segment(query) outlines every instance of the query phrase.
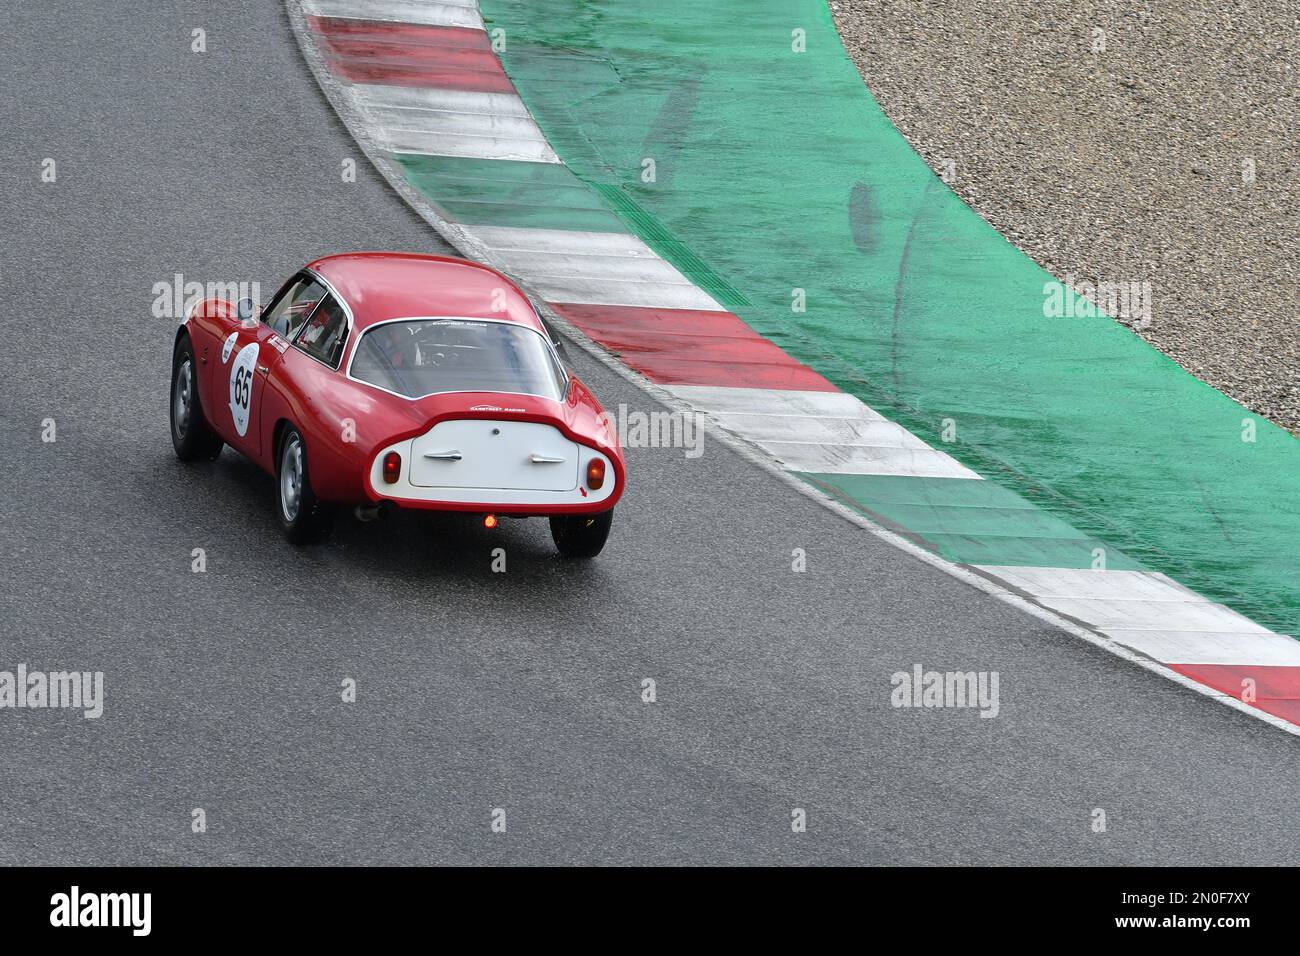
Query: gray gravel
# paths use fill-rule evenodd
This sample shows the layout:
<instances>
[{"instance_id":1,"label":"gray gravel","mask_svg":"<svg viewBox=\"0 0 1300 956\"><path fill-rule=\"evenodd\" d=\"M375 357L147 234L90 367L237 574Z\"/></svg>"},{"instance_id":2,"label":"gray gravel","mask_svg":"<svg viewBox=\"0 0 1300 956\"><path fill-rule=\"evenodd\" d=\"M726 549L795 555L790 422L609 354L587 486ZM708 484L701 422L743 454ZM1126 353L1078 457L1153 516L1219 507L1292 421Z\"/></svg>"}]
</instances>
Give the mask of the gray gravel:
<instances>
[{"instance_id":1,"label":"gray gravel","mask_svg":"<svg viewBox=\"0 0 1300 956\"><path fill-rule=\"evenodd\" d=\"M1132 3L1113 0L834 0L830 5L847 48L888 115L937 172L945 158L956 160L955 190L1010 240L1059 278L1152 282L1153 321L1139 333L1205 381L1286 428L1300 429L1300 325L1297 321L1296 223L1300 218L1295 159L1297 3L1292 0ZM1094 29L1104 30L1105 52L1093 53ZM1253 161L1256 180L1243 183L1247 161Z\"/></svg>"}]
</instances>

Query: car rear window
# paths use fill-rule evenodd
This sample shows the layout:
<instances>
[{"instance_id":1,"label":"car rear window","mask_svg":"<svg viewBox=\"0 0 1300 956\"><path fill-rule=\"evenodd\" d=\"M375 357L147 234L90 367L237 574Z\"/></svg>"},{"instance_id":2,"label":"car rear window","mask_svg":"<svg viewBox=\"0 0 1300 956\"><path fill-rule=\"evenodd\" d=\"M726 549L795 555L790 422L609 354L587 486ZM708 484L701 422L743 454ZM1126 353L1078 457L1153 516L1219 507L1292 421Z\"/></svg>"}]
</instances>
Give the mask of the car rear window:
<instances>
[{"instance_id":1,"label":"car rear window","mask_svg":"<svg viewBox=\"0 0 1300 956\"><path fill-rule=\"evenodd\" d=\"M441 392L482 391L529 394L560 400L565 390L565 378L546 339L536 330L511 323L450 318L401 320L372 327L359 340L350 368L351 377L413 399Z\"/></svg>"}]
</instances>

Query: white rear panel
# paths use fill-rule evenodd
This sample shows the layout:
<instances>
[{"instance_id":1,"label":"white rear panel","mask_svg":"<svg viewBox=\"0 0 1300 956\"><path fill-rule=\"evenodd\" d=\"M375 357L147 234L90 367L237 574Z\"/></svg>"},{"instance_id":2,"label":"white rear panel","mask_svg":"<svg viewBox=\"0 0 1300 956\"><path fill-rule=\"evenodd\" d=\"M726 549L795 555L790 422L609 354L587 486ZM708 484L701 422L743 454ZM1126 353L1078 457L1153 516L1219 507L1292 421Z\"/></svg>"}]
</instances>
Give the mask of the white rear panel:
<instances>
[{"instance_id":1,"label":"white rear panel","mask_svg":"<svg viewBox=\"0 0 1300 956\"><path fill-rule=\"evenodd\" d=\"M612 462L597 450L568 440L557 428L546 424L512 421L457 419L441 422L424 434L381 448L371 461L369 481L378 496L390 500L481 504L486 512L496 505L535 506L541 514L556 505L594 505L609 498L615 490L615 474ZM397 482L390 484L383 481L382 460L389 451L397 452L403 460ZM605 464L606 479L600 489L588 488L585 479L588 465L595 459Z\"/></svg>"},{"instance_id":2,"label":"white rear panel","mask_svg":"<svg viewBox=\"0 0 1300 956\"><path fill-rule=\"evenodd\" d=\"M449 420L440 423L427 433L413 440L411 452L410 481L414 486L426 488L524 489L529 490L564 491L577 488L579 447L550 425L517 421Z\"/></svg>"}]
</instances>

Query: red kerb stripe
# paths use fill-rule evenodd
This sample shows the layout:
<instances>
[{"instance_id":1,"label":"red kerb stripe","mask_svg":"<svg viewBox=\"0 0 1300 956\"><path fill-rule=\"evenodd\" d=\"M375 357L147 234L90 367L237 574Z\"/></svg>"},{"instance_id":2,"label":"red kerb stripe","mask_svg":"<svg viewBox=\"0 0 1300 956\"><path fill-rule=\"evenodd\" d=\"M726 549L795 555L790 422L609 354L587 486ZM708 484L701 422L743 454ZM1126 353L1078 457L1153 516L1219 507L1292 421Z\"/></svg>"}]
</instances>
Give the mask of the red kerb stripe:
<instances>
[{"instance_id":1,"label":"red kerb stripe","mask_svg":"<svg viewBox=\"0 0 1300 956\"><path fill-rule=\"evenodd\" d=\"M788 390L837 391L836 387L813 370L792 358L776 345L756 333L733 313L620 306L549 303L556 311L595 340L620 355L624 362L656 383Z\"/></svg>"},{"instance_id":2,"label":"red kerb stripe","mask_svg":"<svg viewBox=\"0 0 1300 956\"><path fill-rule=\"evenodd\" d=\"M1213 664L1170 664L1171 669L1223 693L1242 700L1248 688L1244 681L1253 681L1254 700L1246 702L1263 711L1300 726L1300 666L1280 666Z\"/></svg>"},{"instance_id":3,"label":"red kerb stripe","mask_svg":"<svg viewBox=\"0 0 1300 956\"><path fill-rule=\"evenodd\" d=\"M322 48L333 71L353 82L489 92L514 93L514 88L492 48L486 33L476 29L319 17L311 17L312 26L323 40Z\"/></svg>"}]
</instances>

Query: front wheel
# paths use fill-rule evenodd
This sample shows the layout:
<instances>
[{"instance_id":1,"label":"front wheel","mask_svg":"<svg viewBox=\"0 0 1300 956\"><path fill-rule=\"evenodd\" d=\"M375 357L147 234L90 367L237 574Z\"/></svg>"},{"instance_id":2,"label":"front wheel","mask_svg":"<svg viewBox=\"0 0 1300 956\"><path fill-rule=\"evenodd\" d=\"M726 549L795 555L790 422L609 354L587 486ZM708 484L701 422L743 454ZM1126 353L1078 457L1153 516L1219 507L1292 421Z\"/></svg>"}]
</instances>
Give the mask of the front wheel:
<instances>
[{"instance_id":1,"label":"front wheel","mask_svg":"<svg viewBox=\"0 0 1300 956\"><path fill-rule=\"evenodd\" d=\"M282 529L292 544L304 544L314 539L322 531L324 522L323 506L316 497L311 487L306 449L298 429L290 426L283 433L277 458L276 487L277 491L277 511Z\"/></svg>"},{"instance_id":2,"label":"front wheel","mask_svg":"<svg viewBox=\"0 0 1300 956\"><path fill-rule=\"evenodd\" d=\"M552 516L549 520L553 539L561 556L570 559L592 559L601 552L606 542L612 521L612 510L596 514L571 516Z\"/></svg>"}]
</instances>

